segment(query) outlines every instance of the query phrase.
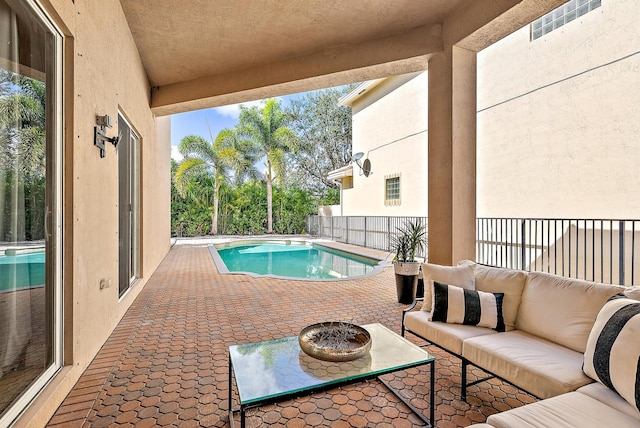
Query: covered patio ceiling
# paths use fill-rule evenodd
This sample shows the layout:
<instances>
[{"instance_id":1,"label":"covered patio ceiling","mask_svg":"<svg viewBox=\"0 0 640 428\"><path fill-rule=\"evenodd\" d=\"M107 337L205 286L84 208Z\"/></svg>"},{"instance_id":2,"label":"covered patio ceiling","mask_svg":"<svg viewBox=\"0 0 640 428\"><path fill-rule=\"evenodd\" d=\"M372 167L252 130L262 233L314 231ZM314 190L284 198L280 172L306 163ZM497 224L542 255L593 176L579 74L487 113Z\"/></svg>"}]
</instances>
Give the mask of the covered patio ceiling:
<instances>
[{"instance_id":1,"label":"covered patio ceiling","mask_svg":"<svg viewBox=\"0 0 640 428\"><path fill-rule=\"evenodd\" d=\"M151 107L157 115L164 115L304 91L426 69L430 56L464 40L468 48L478 50L497 40L563 2L563 0L396 0L392 2L385 0L350 1L334 0L311 2L307 0L194 0L177 2L173 0L120 0L152 88Z\"/></svg>"}]
</instances>

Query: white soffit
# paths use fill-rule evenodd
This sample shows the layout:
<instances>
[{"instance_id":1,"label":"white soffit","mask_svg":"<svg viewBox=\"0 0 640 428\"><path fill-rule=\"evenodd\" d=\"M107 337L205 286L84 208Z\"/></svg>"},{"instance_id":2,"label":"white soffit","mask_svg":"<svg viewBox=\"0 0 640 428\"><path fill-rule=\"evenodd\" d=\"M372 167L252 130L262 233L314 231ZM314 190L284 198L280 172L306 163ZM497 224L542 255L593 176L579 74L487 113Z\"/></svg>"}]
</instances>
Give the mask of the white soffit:
<instances>
[{"instance_id":1,"label":"white soffit","mask_svg":"<svg viewBox=\"0 0 640 428\"><path fill-rule=\"evenodd\" d=\"M339 99L338 102L339 105L348 106L352 106L354 102L366 93L371 91L374 88L381 84L381 83L388 78L381 78L364 82L359 85L350 92Z\"/></svg>"},{"instance_id":2,"label":"white soffit","mask_svg":"<svg viewBox=\"0 0 640 428\"><path fill-rule=\"evenodd\" d=\"M344 178L349 176L353 176L353 165L350 164L345 166L329 172L327 178L330 180L336 180Z\"/></svg>"}]
</instances>

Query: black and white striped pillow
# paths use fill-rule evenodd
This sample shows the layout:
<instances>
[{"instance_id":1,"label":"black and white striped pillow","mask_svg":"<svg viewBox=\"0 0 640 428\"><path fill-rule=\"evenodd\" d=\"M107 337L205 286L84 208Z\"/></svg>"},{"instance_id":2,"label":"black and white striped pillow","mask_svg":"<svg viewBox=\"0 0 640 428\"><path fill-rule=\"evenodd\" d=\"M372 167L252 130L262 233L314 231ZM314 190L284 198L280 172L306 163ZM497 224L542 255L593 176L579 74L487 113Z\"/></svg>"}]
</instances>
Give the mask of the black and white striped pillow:
<instances>
[{"instance_id":1,"label":"black and white striped pillow","mask_svg":"<svg viewBox=\"0 0 640 428\"><path fill-rule=\"evenodd\" d=\"M505 326L502 311L502 304L504 293L491 293L466 289L441 283L434 281L433 298L431 321L460 324L491 328L497 331L504 332Z\"/></svg>"},{"instance_id":2,"label":"black and white striped pillow","mask_svg":"<svg viewBox=\"0 0 640 428\"><path fill-rule=\"evenodd\" d=\"M600 311L590 333L584 355L583 371L590 377L615 391L633 406L640 410L640 302L626 297L621 293L610 298Z\"/></svg>"}]
</instances>

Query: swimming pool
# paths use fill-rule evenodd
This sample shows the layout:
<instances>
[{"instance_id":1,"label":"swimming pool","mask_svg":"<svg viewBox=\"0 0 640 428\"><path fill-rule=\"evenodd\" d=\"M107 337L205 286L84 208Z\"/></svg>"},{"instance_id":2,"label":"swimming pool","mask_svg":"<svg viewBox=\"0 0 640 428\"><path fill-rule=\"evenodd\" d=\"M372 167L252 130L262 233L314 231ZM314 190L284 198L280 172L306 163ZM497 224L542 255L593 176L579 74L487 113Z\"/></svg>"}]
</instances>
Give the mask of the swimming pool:
<instances>
[{"instance_id":1,"label":"swimming pool","mask_svg":"<svg viewBox=\"0 0 640 428\"><path fill-rule=\"evenodd\" d=\"M45 253L43 251L20 254L0 256L0 292L4 292L13 290L38 286L43 286L45 283Z\"/></svg>"},{"instance_id":2,"label":"swimming pool","mask_svg":"<svg viewBox=\"0 0 640 428\"><path fill-rule=\"evenodd\" d=\"M228 243L212 245L209 248L220 273L243 273L264 276L282 277L294 279L332 280L365 276L378 272L382 269L381 260L330 248L316 243L310 243L302 241L237 241Z\"/></svg>"}]
</instances>

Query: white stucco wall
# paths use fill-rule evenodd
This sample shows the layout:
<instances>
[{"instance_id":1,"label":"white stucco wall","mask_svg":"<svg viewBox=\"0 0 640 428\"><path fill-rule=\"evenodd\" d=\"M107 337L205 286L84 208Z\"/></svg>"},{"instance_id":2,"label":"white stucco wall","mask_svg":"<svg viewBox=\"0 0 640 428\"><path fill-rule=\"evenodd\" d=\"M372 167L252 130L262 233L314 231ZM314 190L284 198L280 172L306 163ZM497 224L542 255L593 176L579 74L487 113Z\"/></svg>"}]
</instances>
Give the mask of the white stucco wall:
<instances>
[{"instance_id":1,"label":"white stucco wall","mask_svg":"<svg viewBox=\"0 0 640 428\"><path fill-rule=\"evenodd\" d=\"M640 148L638 144L640 129L640 31L638 25L640 2L633 0L603 1L601 7L534 41L529 41L529 26L521 29L478 54L477 216L605 218L640 218L640 199L635 197L640 186Z\"/></svg>"},{"instance_id":2,"label":"white stucco wall","mask_svg":"<svg viewBox=\"0 0 640 428\"><path fill-rule=\"evenodd\" d=\"M410 74L386 79L376 87L364 94L353 103L353 153L364 152L363 162L367 157L371 162L372 174L367 177L361 175L358 167L354 165L353 188L343 190L343 216L369 215L392 216L427 216L427 128L428 74L424 72ZM399 205L385 206L385 177L394 174L400 174L400 185L401 201Z\"/></svg>"}]
</instances>

